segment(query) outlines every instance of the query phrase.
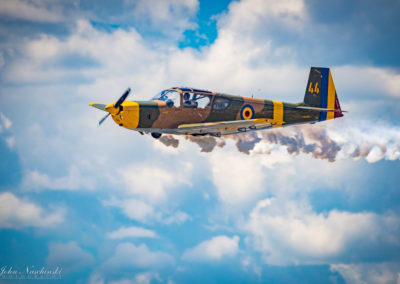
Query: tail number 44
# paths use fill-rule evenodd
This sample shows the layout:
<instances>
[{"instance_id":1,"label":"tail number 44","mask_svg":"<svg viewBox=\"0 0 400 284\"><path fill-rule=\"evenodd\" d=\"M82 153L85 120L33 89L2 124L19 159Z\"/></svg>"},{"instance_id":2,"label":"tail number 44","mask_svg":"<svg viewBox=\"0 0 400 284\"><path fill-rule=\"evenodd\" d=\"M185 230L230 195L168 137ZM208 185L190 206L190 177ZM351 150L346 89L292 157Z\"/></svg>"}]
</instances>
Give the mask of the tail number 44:
<instances>
[{"instance_id":1,"label":"tail number 44","mask_svg":"<svg viewBox=\"0 0 400 284\"><path fill-rule=\"evenodd\" d=\"M318 86L318 82L315 82L315 84L313 88L313 84L311 81L309 84L308 91L311 93L315 93L319 94L320 90Z\"/></svg>"}]
</instances>

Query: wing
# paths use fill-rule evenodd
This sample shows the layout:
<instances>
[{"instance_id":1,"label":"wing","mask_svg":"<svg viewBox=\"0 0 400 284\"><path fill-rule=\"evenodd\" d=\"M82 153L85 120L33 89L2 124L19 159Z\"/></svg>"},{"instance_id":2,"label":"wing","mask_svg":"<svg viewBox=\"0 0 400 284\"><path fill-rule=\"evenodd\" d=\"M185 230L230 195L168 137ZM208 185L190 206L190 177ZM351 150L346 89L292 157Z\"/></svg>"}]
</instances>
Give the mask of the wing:
<instances>
[{"instance_id":1,"label":"wing","mask_svg":"<svg viewBox=\"0 0 400 284\"><path fill-rule=\"evenodd\" d=\"M276 123L269 119L261 118L259 119L240 120L217 122L188 124L179 125L176 131L180 134L217 134L215 135L224 134L230 134L255 130L265 129L283 123Z\"/></svg>"}]
</instances>

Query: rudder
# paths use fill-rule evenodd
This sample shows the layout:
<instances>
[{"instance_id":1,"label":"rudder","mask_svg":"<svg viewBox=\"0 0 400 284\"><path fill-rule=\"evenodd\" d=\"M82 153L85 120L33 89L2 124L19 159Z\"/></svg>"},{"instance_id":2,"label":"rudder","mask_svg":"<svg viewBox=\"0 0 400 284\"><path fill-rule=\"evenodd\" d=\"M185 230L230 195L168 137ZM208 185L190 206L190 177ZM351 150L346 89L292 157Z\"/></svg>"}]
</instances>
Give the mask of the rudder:
<instances>
[{"instance_id":1,"label":"rudder","mask_svg":"<svg viewBox=\"0 0 400 284\"><path fill-rule=\"evenodd\" d=\"M329 68L315 67L311 67L309 76L306 88L305 96L303 101L306 106L315 107L326 109L335 109L340 111L336 112L331 111L327 112L320 112L319 120L322 121L339 117L343 116L337 96L332 76Z\"/></svg>"}]
</instances>

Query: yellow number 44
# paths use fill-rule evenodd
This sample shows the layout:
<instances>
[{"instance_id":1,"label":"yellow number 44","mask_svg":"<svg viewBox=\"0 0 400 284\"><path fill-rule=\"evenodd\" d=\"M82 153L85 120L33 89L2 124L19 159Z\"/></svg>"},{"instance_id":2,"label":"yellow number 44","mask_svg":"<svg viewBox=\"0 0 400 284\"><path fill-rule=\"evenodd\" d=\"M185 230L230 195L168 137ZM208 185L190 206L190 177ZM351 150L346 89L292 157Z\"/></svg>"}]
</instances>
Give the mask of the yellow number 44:
<instances>
[{"instance_id":1,"label":"yellow number 44","mask_svg":"<svg viewBox=\"0 0 400 284\"><path fill-rule=\"evenodd\" d=\"M312 86L312 82L310 82L308 90L310 93L315 93L319 94L319 90L320 91L318 86L318 82L316 82L314 87Z\"/></svg>"}]
</instances>

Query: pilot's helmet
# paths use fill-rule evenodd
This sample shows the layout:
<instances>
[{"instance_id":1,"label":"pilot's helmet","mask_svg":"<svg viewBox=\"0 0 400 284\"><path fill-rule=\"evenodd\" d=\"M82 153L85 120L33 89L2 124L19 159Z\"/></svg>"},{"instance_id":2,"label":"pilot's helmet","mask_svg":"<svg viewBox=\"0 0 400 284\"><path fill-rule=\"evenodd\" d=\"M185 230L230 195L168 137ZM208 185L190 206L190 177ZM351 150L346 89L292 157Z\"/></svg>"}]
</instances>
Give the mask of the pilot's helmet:
<instances>
[{"instance_id":1,"label":"pilot's helmet","mask_svg":"<svg viewBox=\"0 0 400 284\"><path fill-rule=\"evenodd\" d=\"M188 93L184 93L183 97L185 101L188 101L190 97L190 94Z\"/></svg>"}]
</instances>

